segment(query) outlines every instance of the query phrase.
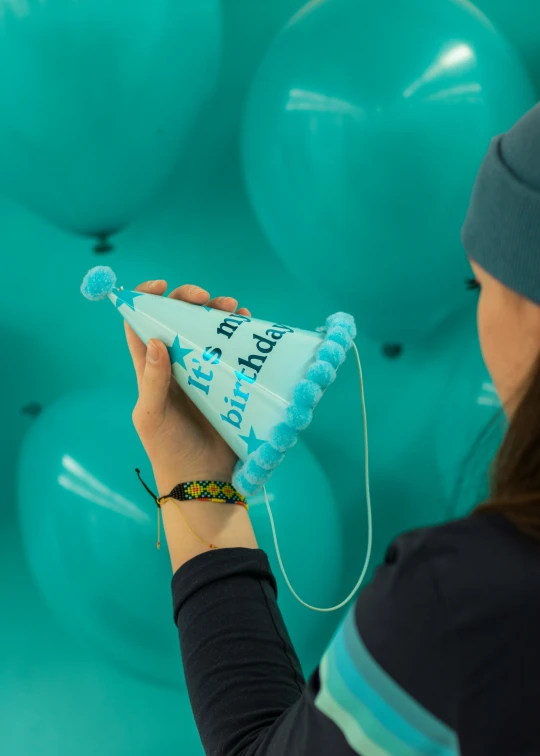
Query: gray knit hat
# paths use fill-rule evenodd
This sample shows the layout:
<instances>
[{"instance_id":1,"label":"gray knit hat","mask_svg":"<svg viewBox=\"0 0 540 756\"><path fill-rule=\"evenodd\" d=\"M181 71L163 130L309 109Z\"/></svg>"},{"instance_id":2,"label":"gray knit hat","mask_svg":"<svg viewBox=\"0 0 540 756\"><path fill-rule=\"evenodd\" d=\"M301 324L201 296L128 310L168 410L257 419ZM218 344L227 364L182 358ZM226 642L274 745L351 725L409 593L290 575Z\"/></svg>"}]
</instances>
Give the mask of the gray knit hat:
<instances>
[{"instance_id":1,"label":"gray knit hat","mask_svg":"<svg viewBox=\"0 0 540 756\"><path fill-rule=\"evenodd\" d=\"M468 256L505 285L540 305L540 102L529 111L507 132L494 138L484 159L474 186L467 216L462 231L462 242Z\"/></svg>"}]
</instances>

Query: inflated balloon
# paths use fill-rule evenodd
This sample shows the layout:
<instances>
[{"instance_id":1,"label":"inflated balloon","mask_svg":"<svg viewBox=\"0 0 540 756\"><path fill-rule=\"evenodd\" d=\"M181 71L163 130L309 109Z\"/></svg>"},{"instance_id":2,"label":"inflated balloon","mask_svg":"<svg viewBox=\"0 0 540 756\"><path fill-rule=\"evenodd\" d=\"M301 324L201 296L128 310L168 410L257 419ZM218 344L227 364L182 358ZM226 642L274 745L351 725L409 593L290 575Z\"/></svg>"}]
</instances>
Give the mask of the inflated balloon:
<instances>
[{"instance_id":1,"label":"inflated balloon","mask_svg":"<svg viewBox=\"0 0 540 756\"><path fill-rule=\"evenodd\" d=\"M19 465L19 512L24 545L32 573L50 609L70 632L115 663L140 676L170 685L182 684L179 645L173 622L170 589L170 563L166 549L156 550L157 508L138 480L133 468L141 466L144 479L151 485L152 478L143 448L132 426L131 414L135 399L125 389L97 388L70 393L46 409L36 420L24 442ZM293 584L308 600L332 603L343 592L341 531L338 508L328 481L313 455L300 443L292 451L296 463L277 470L267 489L273 510L284 562ZM306 667L313 664L322 653L335 624L335 616L315 616L293 599L276 569L285 618ZM265 505L254 501L251 509L260 545L273 557L273 540L267 526ZM305 496L305 481L310 480L310 496Z\"/></svg>"},{"instance_id":2,"label":"inflated balloon","mask_svg":"<svg viewBox=\"0 0 540 756\"><path fill-rule=\"evenodd\" d=\"M527 68L536 87L536 92L540 97L540 46L539 42L540 18L540 3L536 0L521 0L515 3L510 3L505 0L475 0L475 4L508 39L514 46Z\"/></svg>"},{"instance_id":3,"label":"inflated balloon","mask_svg":"<svg viewBox=\"0 0 540 756\"><path fill-rule=\"evenodd\" d=\"M470 3L445 0L383 0L371 3L354 0L330 0L310 3L294 17L271 46L255 78L247 105L243 136L243 159L246 179L253 206L272 245L294 273L321 285L323 291L356 317L359 329L378 339L395 343L423 336L465 303L462 282L468 271L459 235L474 178L491 137L517 120L535 101L532 85L513 49Z\"/></svg>"},{"instance_id":4,"label":"inflated balloon","mask_svg":"<svg viewBox=\"0 0 540 756\"><path fill-rule=\"evenodd\" d=\"M135 0L115 2L104 0L13 0L0 8L0 187L28 208L68 230L103 238L123 227L163 188L184 148L196 118L212 90L217 77L221 47L221 21L219 0Z\"/></svg>"},{"instance_id":5,"label":"inflated balloon","mask_svg":"<svg viewBox=\"0 0 540 756\"><path fill-rule=\"evenodd\" d=\"M170 564L166 552L156 550L156 507L137 479L133 469L139 465L147 479L152 482L144 450L131 423L131 412L137 398L125 390L109 390L96 388L68 394L45 410L33 424L22 446L19 468L19 513L24 545L33 575L49 607L73 635L97 648L111 660L145 677L171 684L179 684L182 678L177 635L173 624L170 591ZM34 484L40 478L38 495Z\"/></svg>"}]
</instances>

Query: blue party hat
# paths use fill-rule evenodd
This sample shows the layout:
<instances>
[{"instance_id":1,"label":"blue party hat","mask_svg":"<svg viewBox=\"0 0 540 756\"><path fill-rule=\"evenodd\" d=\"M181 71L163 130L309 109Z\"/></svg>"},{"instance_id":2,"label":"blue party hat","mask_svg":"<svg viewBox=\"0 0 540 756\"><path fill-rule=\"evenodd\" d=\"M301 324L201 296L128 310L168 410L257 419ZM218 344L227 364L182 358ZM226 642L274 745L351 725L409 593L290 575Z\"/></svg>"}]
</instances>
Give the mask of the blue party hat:
<instances>
[{"instance_id":1,"label":"blue party hat","mask_svg":"<svg viewBox=\"0 0 540 756\"><path fill-rule=\"evenodd\" d=\"M162 341L168 347L174 378L239 457L232 484L246 497L260 490L290 448L296 443L298 432L308 427L313 417L313 411L326 389L335 379L337 369L343 362L356 334L354 318L346 313L337 313L328 317L324 326L313 331L294 328L279 322L266 321L164 297L117 288L115 274L107 266L97 266L87 274L81 287L82 294L93 301L108 298L145 344L152 338Z\"/></svg>"}]
</instances>

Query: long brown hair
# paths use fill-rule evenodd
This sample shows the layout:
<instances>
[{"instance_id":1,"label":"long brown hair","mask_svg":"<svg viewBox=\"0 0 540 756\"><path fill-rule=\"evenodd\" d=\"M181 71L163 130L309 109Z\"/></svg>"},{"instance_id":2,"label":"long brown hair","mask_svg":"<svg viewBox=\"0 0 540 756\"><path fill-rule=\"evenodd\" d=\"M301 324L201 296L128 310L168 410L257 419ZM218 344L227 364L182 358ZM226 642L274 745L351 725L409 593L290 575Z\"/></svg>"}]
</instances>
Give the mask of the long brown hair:
<instances>
[{"instance_id":1,"label":"long brown hair","mask_svg":"<svg viewBox=\"0 0 540 756\"><path fill-rule=\"evenodd\" d=\"M520 530L540 540L540 355L518 397L518 403L492 467L490 493L488 500L476 508L472 514L476 515L496 511L502 514Z\"/></svg>"}]
</instances>

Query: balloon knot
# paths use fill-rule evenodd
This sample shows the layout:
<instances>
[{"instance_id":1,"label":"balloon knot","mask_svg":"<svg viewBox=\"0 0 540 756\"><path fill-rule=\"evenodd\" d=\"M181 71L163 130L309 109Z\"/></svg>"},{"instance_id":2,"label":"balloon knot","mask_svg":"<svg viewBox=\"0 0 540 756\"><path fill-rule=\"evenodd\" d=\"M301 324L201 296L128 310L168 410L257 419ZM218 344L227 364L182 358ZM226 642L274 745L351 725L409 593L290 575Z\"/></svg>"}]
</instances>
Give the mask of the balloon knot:
<instances>
[{"instance_id":1,"label":"balloon knot","mask_svg":"<svg viewBox=\"0 0 540 756\"><path fill-rule=\"evenodd\" d=\"M110 252L115 248L111 243L107 234L98 235L96 243L94 247L94 252L101 254Z\"/></svg>"}]
</instances>

